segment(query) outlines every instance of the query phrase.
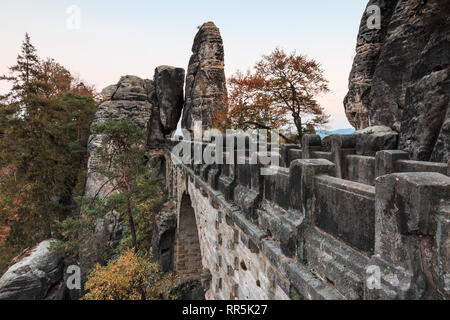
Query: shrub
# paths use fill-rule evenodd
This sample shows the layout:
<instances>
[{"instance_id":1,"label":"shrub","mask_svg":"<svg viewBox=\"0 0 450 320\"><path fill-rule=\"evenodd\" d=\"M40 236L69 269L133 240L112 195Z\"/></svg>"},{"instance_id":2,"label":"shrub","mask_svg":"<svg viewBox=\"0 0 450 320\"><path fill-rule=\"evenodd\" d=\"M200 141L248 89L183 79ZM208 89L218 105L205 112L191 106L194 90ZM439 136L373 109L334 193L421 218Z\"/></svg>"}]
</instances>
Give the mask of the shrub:
<instances>
[{"instance_id":1,"label":"shrub","mask_svg":"<svg viewBox=\"0 0 450 320\"><path fill-rule=\"evenodd\" d=\"M172 288L176 286L177 279L173 274L164 275L157 264L150 262L150 258L137 255L134 249L125 250L118 258L109 261L106 266L96 265L89 275L85 286L86 294L82 299L85 300L144 300L175 299L176 297L170 295Z\"/></svg>"}]
</instances>

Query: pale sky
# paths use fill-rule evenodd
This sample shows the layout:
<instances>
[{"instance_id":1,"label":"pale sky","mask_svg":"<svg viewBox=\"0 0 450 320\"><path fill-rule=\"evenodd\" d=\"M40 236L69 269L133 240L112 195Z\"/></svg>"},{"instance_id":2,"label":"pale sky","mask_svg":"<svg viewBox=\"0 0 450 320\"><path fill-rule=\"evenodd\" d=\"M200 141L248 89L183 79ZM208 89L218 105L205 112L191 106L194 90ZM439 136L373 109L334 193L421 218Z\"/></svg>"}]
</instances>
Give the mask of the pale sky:
<instances>
[{"instance_id":1,"label":"pale sky","mask_svg":"<svg viewBox=\"0 0 450 320\"><path fill-rule=\"evenodd\" d=\"M364 0L280 0L274 1L236 0L146 1L130 0L126 1L104 0L0 0L0 74L6 73L8 67L14 64L26 31L28 32L40 58L51 57L88 82L95 85L99 91L108 85L116 83L122 75L136 75L143 78L152 78L155 67L162 65L171 65L187 69L193 40L198 26L207 21L213 21L220 29L224 41L226 70L227 77L240 69L244 71L253 65L264 54L268 54L277 46L289 51L295 50L320 62L330 83L332 92L320 98L328 113L332 115L331 129L351 127L344 116L343 100L347 92L349 75L355 51L357 35L361 18L368 1ZM67 10L72 4L81 8L81 23L79 30L70 30L67 26L68 15ZM0 92L4 93L8 88L5 83L0 83Z\"/></svg>"}]
</instances>

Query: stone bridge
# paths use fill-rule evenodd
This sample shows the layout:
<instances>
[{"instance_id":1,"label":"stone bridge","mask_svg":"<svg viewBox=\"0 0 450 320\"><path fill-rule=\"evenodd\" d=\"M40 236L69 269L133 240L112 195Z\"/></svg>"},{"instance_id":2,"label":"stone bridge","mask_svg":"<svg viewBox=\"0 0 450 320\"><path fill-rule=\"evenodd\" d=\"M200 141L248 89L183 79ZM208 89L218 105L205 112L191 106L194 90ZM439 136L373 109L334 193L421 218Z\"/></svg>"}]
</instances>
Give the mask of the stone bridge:
<instances>
[{"instance_id":1,"label":"stone bridge","mask_svg":"<svg viewBox=\"0 0 450 320\"><path fill-rule=\"evenodd\" d=\"M223 44L219 29L211 22L203 24L195 37L188 69L162 66L156 68L153 80L129 76L122 77L118 83L102 90L103 101L97 111L94 124L110 119L129 119L148 131L147 150L165 181L169 201L155 219L152 254L165 271L173 271L200 281L208 299L450 299L450 161L450 115L448 91L448 51L444 50L448 33L448 16L441 14L441 0L371 1L367 5L378 5L383 13L382 30L367 29L367 14L363 15L357 43L357 53L350 77L349 93L344 103L349 121L360 130L351 135L333 135L322 140L318 135L305 135L301 145L270 145L270 151L280 162L276 165L265 165L260 147L250 149L251 137L242 144L219 143L225 156L241 154L225 164L210 164L179 160L187 155L172 153L174 146L183 143L188 150L203 150L224 137L216 136L212 141L171 139L181 119L181 127L191 134L200 120L203 130L213 128L214 112L224 108L227 95ZM88 143L89 161L84 197L93 197L107 180L98 169L103 165L94 151L101 145L102 137L93 135ZM97 221L95 238L113 249L120 243L122 232L120 213L113 212ZM24 296L12 281L14 291L0 287L9 297ZM39 287L38 299L52 295ZM110 191L106 185L100 198ZM239 138L228 136L230 142ZM35 281L34 272L29 281Z\"/></svg>"},{"instance_id":2,"label":"stone bridge","mask_svg":"<svg viewBox=\"0 0 450 320\"><path fill-rule=\"evenodd\" d=\"M156 247L154 253L166 266L168 261L179 275L200 276L205 286L207 299L402 299L449 298L449 284L450 166L442 163L410 161L407 153L402 151L376 150L376 144L370 143L380 138L380 135L337 135L322 141L319 136L309 135L303 138L303 151L294 145L283 145L272 151L280 154L281 167L270 167L274 175L261 175L261 164L250 165L248 150L244 150L246 160L234 164L212 165L174 162L175 157L169 150L181 141L173 140L163 152L168 196L176 202L173 213L176 223L165 231L164 237L175 239L172 246ZM183 141L193 147L206 148L208 143ZM232 151L224 147L225 154Z\"/></svg>"},{"instance_id":3,"label":"stone bridge","mask_svg":"<svg viewBox=\"0 0 450 320\"><path fill-rule=\"evenodd\" d=\"M350 89L345 104L348 118L360 130L351 135L336 135L322 139L316 135L305 135L301 148L296 145L272 146L271 151L280 160L277 166L264 166L262 160L250 165L250 158L260 160L260 154L245 146L223 144L223 152L240 151L244 161L212 165L174 161L179 155L171 156L172 147L182 142L171 138L181 120L181 127L191 134L195 131L195 123L201 121L203 131L213 127L214 113L224 108L227 95L223 44L219 29L211 22L203 24L195 37L186 76L183 69L165 66L157 67L152 81L127 76L103 92L105 100L100 106L95 120L128 118L148 130L148 148L165 180L169 203L156 218L152 252L165 271L173 270L182 275L198 277L202 283L208 299L403 299L450 298L449 262L450 184L448 158L450 152L448 90L434 89L445 85L445 72L439 61L448 61L448 54L441 50L429 54L423 51L420 60L430 68L418 68L423 73L412 73L413 66L388 71L381 62L397 54L395 42L404 43L403 32L409 36L410 15L427 22L427 16L416 15L417 0L389 2L389 8L383 1L371 0L368 5L376 4L393 14L391 22L383 24L382 30L366 30L367 15L363 15L357 46L358 52L350 79ZM89 196L100 185L103 178L95 173L98 160L93 156L100 137L92 137L89 144L90 156L85 196ZM121 231L117 217L111 216L98 223L98 229L112 245L119 242ZM424 30L412 30L430 39L447 34L435 24ZM423 13L430 14L439 9L439 0L427 1ZM183 141L190 148L203 150L212 142ZM398 55L400 60L418 53L407 46L408 54ZM272 171L272 175L261 175L262 168ZM405 83L391 83L397 78L405 79ZM382 49L380 54L368 54L377 48ZM395 91L385 96L386 86ZM418 90L405 90L417 84ZM404 70L400 77L389 78ZM435 48L442 48L439 40ZM370 80L359 81L370 75ZM389 32L399 28L402 32ZM392 98L387 105L384 99ZM375 63L378 71L373 73Z\"/></svg>"}]
</instances>

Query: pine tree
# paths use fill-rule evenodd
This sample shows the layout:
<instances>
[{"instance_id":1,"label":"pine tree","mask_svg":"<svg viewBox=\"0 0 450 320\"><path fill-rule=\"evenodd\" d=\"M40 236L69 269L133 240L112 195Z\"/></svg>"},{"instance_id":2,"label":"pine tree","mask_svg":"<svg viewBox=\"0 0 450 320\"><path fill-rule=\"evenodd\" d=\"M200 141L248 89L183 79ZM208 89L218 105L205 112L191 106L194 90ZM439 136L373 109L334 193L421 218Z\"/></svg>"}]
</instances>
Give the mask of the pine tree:
<instances>
[{"instance_id":1,"label":"pine tree","mask_svg":"<svg viewBox=\"0 0 450 320\"><path fill-rule=\"evenodd\" d=\"M100 162L108 165L96 171L106 178L104 183L98 189L94 198L79 198L82 210L83 219L75 219L70 217L60 224L62 241L55 244L55 249L70 255L76 255L82 252L89 255L89 259L93 262L105 260L107 256L104 243L97 243L95 236L95 221L114 211L119 213L123 218L124 231L122 243L118 250L133 248L140 252L148 252L150 248L150 242L154 216L164 201L161 184L158 180L152 161L147 158L144 146L146 136L145 131L129 120L124 119L120 120L110 120L92 126L92 133L103 136L102 145L96 151L100 157ZM80 235L85 239L90 239L84 243L80 242Z\"/></svg>"},{"instance_id":2,"label":"pine tree","mask_svg":"<svg viewBox=\"0 0 450 320\"><path fill-rule=\"evenodd\" d=\"M0 168L8 168L7 173L0 176L0 212L5 220L9 221L11 228L7 238L10 243L22 248L33 245L37 242L56 236L56 223L66 217L70 212L72 191L77 182L83 164L89 127L96 109L96 102L90 97L85 97L71 92L73 78L68 70L51 59L40 61L27 33L15 66L10 67L10 75L1 77L0 80L9 81L12 85L11 91L1 98L0 123L3 133L0 143Z\"/></svg>"},{"instance_id":3,"label":"pine tree","mask_svg":"<svg viewBox=\"0 0 450 320\"><path fill-rule=\"evenodd\" d=\"M12 88L10 92L0 97L0 102L18 102L23 101L28 94L32 92L32 83L39 73L39 60L36 53L36 49L31 43L30 36L26 32L24 41L22 44L21 51L18 56L16 65L9 67L10 75L6 75L0 76L0 81L3 80L11 82Z\"/></svg>"}]
</instances>

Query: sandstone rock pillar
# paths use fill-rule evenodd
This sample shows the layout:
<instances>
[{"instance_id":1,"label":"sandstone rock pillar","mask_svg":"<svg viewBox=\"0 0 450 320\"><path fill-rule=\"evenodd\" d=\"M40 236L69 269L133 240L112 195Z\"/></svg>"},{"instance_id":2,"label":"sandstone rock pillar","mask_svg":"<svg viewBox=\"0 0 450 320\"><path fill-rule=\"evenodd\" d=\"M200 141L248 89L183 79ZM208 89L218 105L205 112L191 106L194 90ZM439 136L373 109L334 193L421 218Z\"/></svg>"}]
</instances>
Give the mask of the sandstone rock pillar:
<instances>
[{"instance_id":1,"label":"sandstone rock pillar","mask_svg":"<svg viewBox=\"0 0 450 320\"><path fill-rule=\"evenodd\" d=\"M194 40L192 51L193 52L189 64L186 81L186 100L183 112L182 128L192 132L194 128L194 121L202 121L203 130L211 129L213 125L214 116L217 111L224 108L227 95L225 74L224 69L224 51L222 38L219 30L213 22L207 22L201 26Z\"/></svg>"}]
</instances>

